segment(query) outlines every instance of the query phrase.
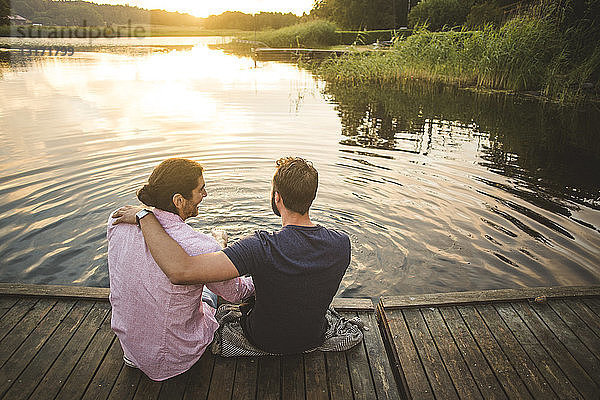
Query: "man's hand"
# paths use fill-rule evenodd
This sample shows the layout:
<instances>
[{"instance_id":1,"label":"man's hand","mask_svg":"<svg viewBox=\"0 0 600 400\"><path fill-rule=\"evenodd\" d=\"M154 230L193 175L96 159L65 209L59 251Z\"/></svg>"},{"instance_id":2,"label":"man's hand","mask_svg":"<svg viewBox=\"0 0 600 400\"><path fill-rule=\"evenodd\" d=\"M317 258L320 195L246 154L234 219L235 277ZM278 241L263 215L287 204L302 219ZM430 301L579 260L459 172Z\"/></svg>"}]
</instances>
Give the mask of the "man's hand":
<instances>
[{"instance_id":1,"label":"man's hand","mask_svg":"<svg viewBox=\"0 0 600 400\"><path fill-rule=\"evenodd\" d=\"M227 247L228 239L228 235L226 231L215 228L211 229L211 234L217 241L221 246L223 248Z\"/></svg>"},{"instance_id":2,"label":"man's hand","mask_svg":"<svg viewBox=\"0 0 600 400\"><path fill-rule=\"evenodd\" d=\"M113 221L113 225L121 223L137 224L136 215L137 212L141 211L145 207L128 205L123 207L122 207L114 213L113 213L112 217L116 219Z\"/></svg>"}]
</instances>

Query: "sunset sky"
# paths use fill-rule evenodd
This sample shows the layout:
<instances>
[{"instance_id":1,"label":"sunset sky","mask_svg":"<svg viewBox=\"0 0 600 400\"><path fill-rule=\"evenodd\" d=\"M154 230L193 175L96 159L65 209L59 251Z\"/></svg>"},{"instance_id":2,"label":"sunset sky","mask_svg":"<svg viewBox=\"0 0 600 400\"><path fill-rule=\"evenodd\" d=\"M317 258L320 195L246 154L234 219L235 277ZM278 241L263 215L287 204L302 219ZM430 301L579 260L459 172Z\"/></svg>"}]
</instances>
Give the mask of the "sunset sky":
<instances>
[{"instance_id":1,"label":"sunset sky","mask_svg":"<svg viewBox=\"0 0 600 400\"><path fill-rule=\"evenodd\" d=\"M176 11L188 13L200 17L206 17L212 14L219 14L227 10L251 13L261 11L271 11L292 12L300 16L304 12L309 12L313 4L313 0L223 0L217 1L195 0L96 0L95 3L116 4L127 4L148 9L164 9L170 11Z\"/></svg>"}]
</instances>

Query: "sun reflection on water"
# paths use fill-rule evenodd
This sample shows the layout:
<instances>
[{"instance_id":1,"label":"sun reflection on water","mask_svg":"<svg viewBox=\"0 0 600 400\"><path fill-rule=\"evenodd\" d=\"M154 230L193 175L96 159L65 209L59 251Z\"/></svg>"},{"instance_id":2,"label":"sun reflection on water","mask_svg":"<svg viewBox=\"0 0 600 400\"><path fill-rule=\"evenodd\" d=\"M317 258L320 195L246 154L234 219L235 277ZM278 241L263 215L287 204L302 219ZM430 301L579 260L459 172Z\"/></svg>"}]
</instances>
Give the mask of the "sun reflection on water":
<instances>
[{"instance_id":1,"label":"sun reflection on water","mask_svg":"<svg viewBox=\"0 0 600 400\"><path fill-rule=\"evenodd\" d=\"M565 139L533 130L540 129L523 111L522 104L442 91L373 87L331 87L297 66L273 62L260 63L208 49L203 38L157 38L138 42L102 42L99 48L79 47L74 56L31 59L17 66L0 66L0 256L8 267L0 269L0 281L107 285L105 229L107 214L121 204L136 203L135 192L145 181L154 166L166 157L181 156L204 162L209 195L202 204L200 217L189 221L199 229L217 225L229 231L232 241L256 229L277 229L280 221L271 214L268 199L274 160L284 155L301 155L313 161L320 173L320 186L313 213L314 221L349 232L353 247L353 260L339 292L346 296L359 296L561 284L578 284L600 281L597 185L585 176L586 166L596 165L585 134L574 136L563 125ZM562 163L561 152L566 143L586 157ZM537 118L544 113L534 107L530 113ZM564 181L575 189L565 195Z\"/></svg>"}]
</instances>

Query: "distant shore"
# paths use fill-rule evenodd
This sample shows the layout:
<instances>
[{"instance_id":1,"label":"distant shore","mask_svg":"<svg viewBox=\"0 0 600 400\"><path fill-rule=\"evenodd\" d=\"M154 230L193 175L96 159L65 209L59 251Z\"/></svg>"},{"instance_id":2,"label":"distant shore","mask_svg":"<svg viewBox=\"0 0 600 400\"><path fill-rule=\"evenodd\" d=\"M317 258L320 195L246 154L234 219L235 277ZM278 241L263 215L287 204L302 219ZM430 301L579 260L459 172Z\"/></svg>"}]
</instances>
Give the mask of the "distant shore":
<instances>
[{"instance_id":1,"label":"distant shore","mask_svg":"<svg viewBox=\"0 0 600 400\"><path fill-rule=\"evenodd\" d=\"M203 36L232 36L248 34L248 31L229 29L207 29L197 26L179 26L130 24L128 25L98 26L57 26L35 25L24 25L12 26L6 25L0 26L0 37L35 38L107 38L130 37L152 37Z\"/></svg>"}]
</instances>

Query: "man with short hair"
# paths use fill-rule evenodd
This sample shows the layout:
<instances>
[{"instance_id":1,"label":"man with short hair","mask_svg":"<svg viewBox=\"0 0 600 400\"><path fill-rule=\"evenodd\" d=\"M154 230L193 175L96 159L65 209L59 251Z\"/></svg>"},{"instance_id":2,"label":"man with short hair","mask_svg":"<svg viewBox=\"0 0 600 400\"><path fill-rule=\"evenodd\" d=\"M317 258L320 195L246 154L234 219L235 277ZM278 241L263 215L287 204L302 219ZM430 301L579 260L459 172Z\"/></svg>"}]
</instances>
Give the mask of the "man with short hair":
<instances>
[{"instance_id":1,"label":"man with short hair","mask_svg":"<svg viewBox=\"0 0 600 400\"><path fill-rule=\"evenodd\" d=\"M135 207L125 206L115 213L116 223L123 222L136 223L135 212L150 251L161 268L174 284L191 284L229 279L246 274L252 275L256 288L256 299L254 308L240 321L245 335L252 344L265 352L281 354L299 353L319 346L324 340L328 326L325 315L350 262L351 250L349 237L345 233L313 224L309 216L309 209L316 195L318 184L318 173L310 163L300 158L287 157L276 161L277 168L272 182L271 203L274 213L282 218L282 229L276 232L257 231L221 251L191 257L166 234L154 216Z\"/></svg>"},{"instance_id":2,"label":"man with short hair","mask_svg":"<svg viewBox=\"0 0 600 400\"><path fill-rule=\"evenodd\" d=\"M152 380L164 380L186 371L199 359L212 340L218 324L214 317L217 297L214 292L230 302L238 302L252 295L254 288L251 278L234 278L225 282L181 286L172 284L155 262L146 245L140 227L125 224L115 225L112 216L108 222L108 258L112 312L111 326L122 344L126 365L140 368ZM191 160L176 158L164 161L154 169L146 185L138 191L137 196L143 204L154 207L154 213L157 222L167 237L177 243L184 252L192 256L221 250L221 245L212 237L196 231L184 222L187 218L197 216L199 204L207 194L201 165Z\"/></svg>"}]
</instances>

